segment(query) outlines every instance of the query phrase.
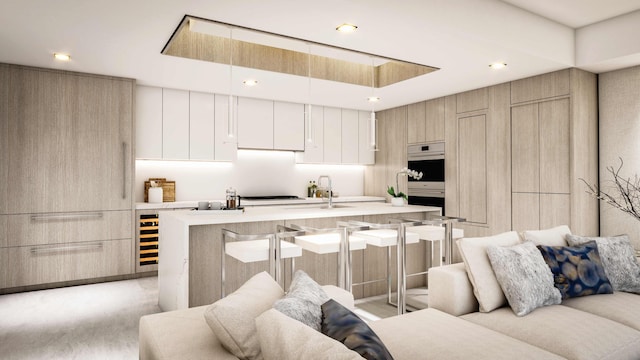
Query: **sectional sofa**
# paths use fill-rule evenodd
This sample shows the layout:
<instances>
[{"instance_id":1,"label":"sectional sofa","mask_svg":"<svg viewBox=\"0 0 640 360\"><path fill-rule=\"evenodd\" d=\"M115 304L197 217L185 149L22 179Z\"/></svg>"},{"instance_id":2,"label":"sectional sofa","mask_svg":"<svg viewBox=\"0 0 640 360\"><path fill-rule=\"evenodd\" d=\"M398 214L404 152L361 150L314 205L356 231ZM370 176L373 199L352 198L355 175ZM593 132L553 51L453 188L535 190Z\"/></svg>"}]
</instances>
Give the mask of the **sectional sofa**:
<instances>
[{"instance_id":1,"label":"sectional sofa","mask_svg":"<svg viewBox=\"0 0 640 360\"><path fill-rule=\"evenodd\" d=\"M460 239L458 246L465 262L431 269L429 273L429 308L369 323L370 328L394 359L640 359L640 296L630 292L640 280L640 272L624 286L631 287L624 292L614 290L621 285L615 282L608 288L601 285L598 292L610 293L560 299L555 291L545 298L539 284L547 281L535 281L527 286L527 279L519 280L515 292L505 285L505 291L492 268L494 259L488 256L488 246L515 252L516 264L508 268L517 280L531 271L521 248L531 249L531 241L541 246L567 246L566 237L571 234L568 228L562 227L539 232L507 233L488 238ZM145 316L140 321L140 359L147 359L323 359L363 359L360 355L346 346L314 329L271 308L276 300L286 296L282 290L274 290L270 296L256 295L270 293L259 286L240 297L227 296L225 305L215 310L218 304ZM326 294L348 308L353 308L353 298L350 293L332 286L322 286ZM227 334L236 327L251 327L250 335ZM524 303L537 301L537 305L524 307L525 311L515 315L522 308L514 298L520 296ZM631 248L633 262L628 272L640 271L640 267ZM598 239L599 250L618 240ZM535 290L533 296L522 296L523 290ZM588 256L600 255L590 247ZM551 287L561 277L553 275ZM270 281L264 278L256 284L265 284ZM541 259L534 255L538 266ZM259 307L253 299L263 303ZM230 327L221 332L219 327ZM249 344L252 349L241 349Z\"/></svg>"}]
</instances>

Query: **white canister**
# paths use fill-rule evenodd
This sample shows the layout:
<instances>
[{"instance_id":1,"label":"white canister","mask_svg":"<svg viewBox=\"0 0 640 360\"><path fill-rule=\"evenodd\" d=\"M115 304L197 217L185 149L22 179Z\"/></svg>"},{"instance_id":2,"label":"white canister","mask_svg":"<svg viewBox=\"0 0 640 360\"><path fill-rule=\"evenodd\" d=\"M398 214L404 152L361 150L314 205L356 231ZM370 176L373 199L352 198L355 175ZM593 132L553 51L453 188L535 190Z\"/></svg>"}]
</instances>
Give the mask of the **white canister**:
<instances>
[{"instance_id":1,"label":"white canister","mask_svg":"<svg viewBox=\"0 0 640 360\"><path fill-rule=\"evenodd\" d=\"M148 202L151 203L162 203L163 201L163 188L161 187L150 187L148 190Z\"/></svg>"}]
</instances>

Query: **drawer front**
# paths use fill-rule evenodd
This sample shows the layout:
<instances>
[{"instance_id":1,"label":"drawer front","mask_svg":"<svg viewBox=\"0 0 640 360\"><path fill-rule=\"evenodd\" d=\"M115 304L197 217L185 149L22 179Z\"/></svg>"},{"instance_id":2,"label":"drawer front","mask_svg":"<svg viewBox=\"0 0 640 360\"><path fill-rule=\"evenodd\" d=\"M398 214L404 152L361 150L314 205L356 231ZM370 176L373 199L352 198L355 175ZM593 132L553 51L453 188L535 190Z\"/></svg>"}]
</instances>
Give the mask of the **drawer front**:
<instances>
[{"instance_id":1,"label":"drawer front","mask_svg":"<svg viewBox=\"0 0 640 360\"><path fill-rule=\"evenodd\" d=\"M132 219L132 211L127 210L123 211L107 211L64 213L28 214L14 215L8 215L7 222L7 247L70 243L88 241L119 239L129 239L133 236Z\"/></svg>"},{"instance_id":2,"label":"drawer front","mask_svg":"<svg viewBox=\"0 0 640 360\"><path fill-rule=\"evenodd\" d=\"M17 247L1 249L0 256L6 256L1 266L6 278L4 286L8 288L12 287L33 285L120 275L132 273L131 239L103 241Z\"/></svg>"}]
</instances>

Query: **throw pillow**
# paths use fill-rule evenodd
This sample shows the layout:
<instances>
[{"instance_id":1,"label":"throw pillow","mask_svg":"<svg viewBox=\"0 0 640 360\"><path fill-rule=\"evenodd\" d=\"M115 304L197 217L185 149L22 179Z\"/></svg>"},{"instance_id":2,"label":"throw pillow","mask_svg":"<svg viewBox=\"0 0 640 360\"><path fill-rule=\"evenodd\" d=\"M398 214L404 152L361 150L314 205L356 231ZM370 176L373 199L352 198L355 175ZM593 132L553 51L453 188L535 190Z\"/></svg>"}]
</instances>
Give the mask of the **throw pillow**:
<instances>
[{"instance_id":1,"label":"throw pillow","mask_svg":"<svg viewBox=\"0 0 640 360\"><path fill-rule=\"evenodd\" d=\"M363 360L359 354L349 349L339 342L314 330L298 321L291 318L274 309L270 309L262 314L255 320L262 353L265 360L297 360L301 359L338 360Z\"/></svg>"},{"instance_id":2,"label":"throw pillow","mask_svg":"<svg viewBox=\"0 0 640 360\"><path fill-rule=\"evenodd\" d=\"M524 316L539 307L561 303L562 297L559 291L554 285L553 275L542 256L532 241L508 247L488 246L487 254L500 285L511 308L517 316Z\"/></svg>"},{"instance_id":3,"label":"throw pillow","mask_svg":"<svg viewBox=\"0 0 640 360\"><path fill-rule=\"evenodd\" d=\"M609 294L613 292L613 289L602 264L596 243L593 241L582 245L573 247L559 246L549 246L539 245L538 247L544 259L554 275L554 281L555 285L561 292L563 299L598 294Z\"/></svg>"},{"instance_id":4,"label":"throw pillow","mask_svg":"<svg viewBox=\"0 0 640 360\"><path fill-rule=\"evenodd\" d=\"M380 360L393 359L388 350L380 339L368 325L355 314L339 303L331 299L322 305L322 333L342 343L348 348L356 352L365 359L374 360Z\"/></svg>"},{"instance_id":5,"label":"throw pillow","mask_svg":"<svg viewBox=\"0 0 640 360\"><path fill-rule=\"evenodd\" d=\"M565 239L566 235L571 234L570 228L566 225L563 225L552 228L543 230L531 230L522 232L522 237L524 241L532 241L535 245L558 246L566 246L567 244Z\"/></svg>"},{"instance_id":6,"label":"throw pillow","mask_svg":"<svg viewBox=\"0 0 640 360\"><path fill-rule=\"evenodd\" d=\"M284 292L278 283L265 271L254 276L234 292L210 305L205 311L204 316L207 323L221 343L223 347L240 359L262 359L260 345L255 324L255 318L272 307L275 301L284 296Z\"/></svg>"},{"instance_id":7,"label":"throw pillow","mask_svg":"<svg viewBox=\"0 0 640 360\"><path fill-rule=\"evenodd\" d=\"M494 273L485 249L490 245L501 246L509 246L518 244L520 241L518 234L514 231L512 231L489 237L465 238L456 241L461 255L470 281L473 287L474 294L478 301L480 312L489 312L501 307L507 303L506 299Z\"/></svg>"},{"instance_id":8,"label":"throw pillow","mask_svg":"<svg viewBox=\"0 0 640 360\"><path fill-rule=\"evenodd\" d=\"M614 291L622 291L640 294L640 266L635 255L635 251L629 240L628 235L622 235L610 237L585 237L573 235L568 235L567 242L572 246L581 245L590 241L595 241L603 264Z\"/></svg>"},{"instance_id":9,"label":"throw pillow","mask_svg":"<svg viewBox=\"0 0 640 360\"><path fill-rule=\"evenodd\" d=\"M302 270L299 270L295 273L288 292L285 297L275 302L273 307L284 314L305 324L320 332L322 318L321 305L330 299L321 286L312 279Z\"/></svg>"}]
</instances>

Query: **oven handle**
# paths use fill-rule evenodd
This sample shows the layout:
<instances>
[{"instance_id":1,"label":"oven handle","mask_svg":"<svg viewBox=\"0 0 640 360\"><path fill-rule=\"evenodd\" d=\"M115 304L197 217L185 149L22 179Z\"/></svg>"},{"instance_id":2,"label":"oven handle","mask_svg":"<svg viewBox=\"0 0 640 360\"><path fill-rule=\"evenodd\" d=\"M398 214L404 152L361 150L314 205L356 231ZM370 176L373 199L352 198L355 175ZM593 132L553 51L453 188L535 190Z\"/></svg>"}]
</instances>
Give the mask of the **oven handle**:
<instances>
[{"instance_id":1,"label":"oven handle","mask_svg":"<svg viewBox=\"0 0 640 360\"><path fill-rule=\"evenodd\" d=\"M431 160L444 160L445 158L443 151L442 153L421 154L408 154L408 161L412 161Z\"/></svg>"}]
</instances>

